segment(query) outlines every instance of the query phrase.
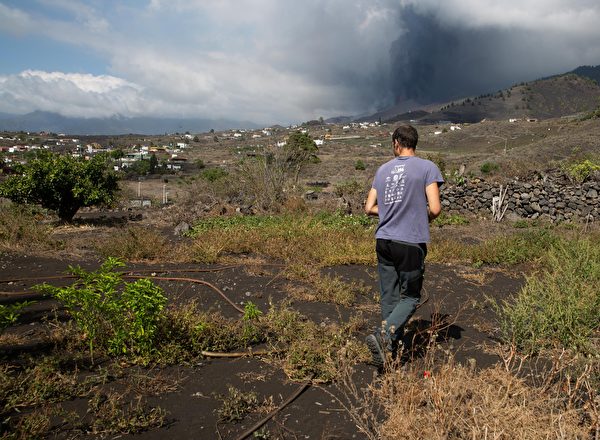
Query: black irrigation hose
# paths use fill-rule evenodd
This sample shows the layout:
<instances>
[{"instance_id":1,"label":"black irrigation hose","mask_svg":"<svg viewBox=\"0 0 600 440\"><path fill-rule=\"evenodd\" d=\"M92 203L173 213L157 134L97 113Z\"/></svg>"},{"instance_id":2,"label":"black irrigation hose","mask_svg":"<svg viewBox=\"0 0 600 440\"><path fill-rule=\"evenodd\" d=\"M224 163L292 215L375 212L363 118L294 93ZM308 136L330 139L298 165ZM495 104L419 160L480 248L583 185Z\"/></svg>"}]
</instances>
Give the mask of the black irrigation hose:
<instances>
[{"instance_id":1,"label":"black irrigation hose","mask_svg":"<svg viewBox=\"0 0 600 440\"><path fill-rule=\"evenodd\" d=\"M311 376L291 395L281 405L240 435L235 440L243 440L251 435L265 424L278 413L298 397L303 391L309 387L314 376Z\"/></svg>"}]
</instances>

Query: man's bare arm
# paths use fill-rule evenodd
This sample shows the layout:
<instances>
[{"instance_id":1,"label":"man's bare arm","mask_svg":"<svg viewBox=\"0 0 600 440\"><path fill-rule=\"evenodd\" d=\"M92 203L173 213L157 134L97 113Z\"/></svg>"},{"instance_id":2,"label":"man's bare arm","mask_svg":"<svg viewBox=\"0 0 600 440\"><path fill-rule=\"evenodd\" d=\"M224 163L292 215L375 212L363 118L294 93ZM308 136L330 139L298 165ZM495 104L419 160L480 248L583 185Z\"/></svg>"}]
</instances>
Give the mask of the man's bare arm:
<instances>
[{"instance_id":1,"label":"man's bare arm","mask_svg":"<svg viewBox=\"0 0 600 440\"><path fill-rule=\"evenodd\" d=\"M429 221L431 221L438 217L441 212L441 204L440 199L439 186L437 182L434 182L427 186L425 190L428 203L428 209Z\"/></svg>"},{"instance_id":2,"label":"man's bare arm","mask_svg":"<svg viewBox=\"0 0 600 440\"><path fill-rule=\"evenodd\" d=\"M371 188L371 189L368 194L364 209L366 214L369 215L378 215L377 194L377 192L375 188Z\"/></svg>"}]
</instances>

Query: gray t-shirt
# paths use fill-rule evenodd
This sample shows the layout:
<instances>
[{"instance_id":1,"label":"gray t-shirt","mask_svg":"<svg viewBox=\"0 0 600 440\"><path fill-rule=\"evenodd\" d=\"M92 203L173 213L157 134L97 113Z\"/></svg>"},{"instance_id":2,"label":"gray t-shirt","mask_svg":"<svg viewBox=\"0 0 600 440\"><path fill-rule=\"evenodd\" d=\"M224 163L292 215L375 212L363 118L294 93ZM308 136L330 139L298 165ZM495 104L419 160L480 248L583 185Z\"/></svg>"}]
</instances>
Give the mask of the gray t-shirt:
<instances>
[{"instance_id":1,"label":"gray t-shirt","mask_svg":"<svg viewBox=\"0 0 600 440\"><path fill-rule=\"evenodd\" d=\"M376 238L396 240L412 243L427 243L430 239L427 202L425 187L436 181L441 186L444 181L439 169L433 162L414 156L399 156L382 165L376 173L372 186L377 192L377 201L379 216L379 223L376 233Z\"/></svg>"}]
</instances>

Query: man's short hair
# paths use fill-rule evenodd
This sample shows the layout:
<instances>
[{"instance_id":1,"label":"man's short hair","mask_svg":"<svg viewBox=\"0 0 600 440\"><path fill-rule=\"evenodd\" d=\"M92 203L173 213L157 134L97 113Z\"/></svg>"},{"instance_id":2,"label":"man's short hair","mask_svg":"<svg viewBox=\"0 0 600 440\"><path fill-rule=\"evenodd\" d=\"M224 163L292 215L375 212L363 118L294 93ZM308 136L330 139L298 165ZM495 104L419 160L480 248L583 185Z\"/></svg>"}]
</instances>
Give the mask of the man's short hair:
<instances>
[{"instance_id":1,"label":"man's short hair","mask_svg":"<svg viewBox=\"0 0 600 440\"><path fill-rule=\"evenodd\" d=\"M394 144L397 139L399 143L403 148L415 149L418 142L418 135L417 131L413 126L409 125L402 125L397 127L392 136L392 143Z\"/></svg>"}]
</instances>

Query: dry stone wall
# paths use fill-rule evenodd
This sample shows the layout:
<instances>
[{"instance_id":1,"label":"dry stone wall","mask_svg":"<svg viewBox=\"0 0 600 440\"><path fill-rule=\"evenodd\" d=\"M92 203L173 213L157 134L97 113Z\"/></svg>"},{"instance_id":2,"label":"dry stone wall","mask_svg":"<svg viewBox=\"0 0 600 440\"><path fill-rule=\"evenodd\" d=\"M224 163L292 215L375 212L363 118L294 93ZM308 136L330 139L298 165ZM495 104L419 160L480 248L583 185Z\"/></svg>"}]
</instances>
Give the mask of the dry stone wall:
<instances>
[{"instance_id":1,"label":"dry stone wall","mask_svg":"<svg viewBox=\"0 0 600 440\"><path fill-rule=\"evenodd\" d=\"M508 188L502 209L506 208L504 218L511 221L527 218L531 219L542 218L553 222L568 221L584 222L589 221L600 221L600 181L596 179L579 184L571 181L562 174L547 174L528 181L515 179L502 185L504 189ZM441 190L442 206L445 211L464 214L470 213L491 218L492 214L492 201L494 197L500 195L500 184L481 180L473 180L462 185L450 184L444 185Z\"/></svg>"}]
</instances>

